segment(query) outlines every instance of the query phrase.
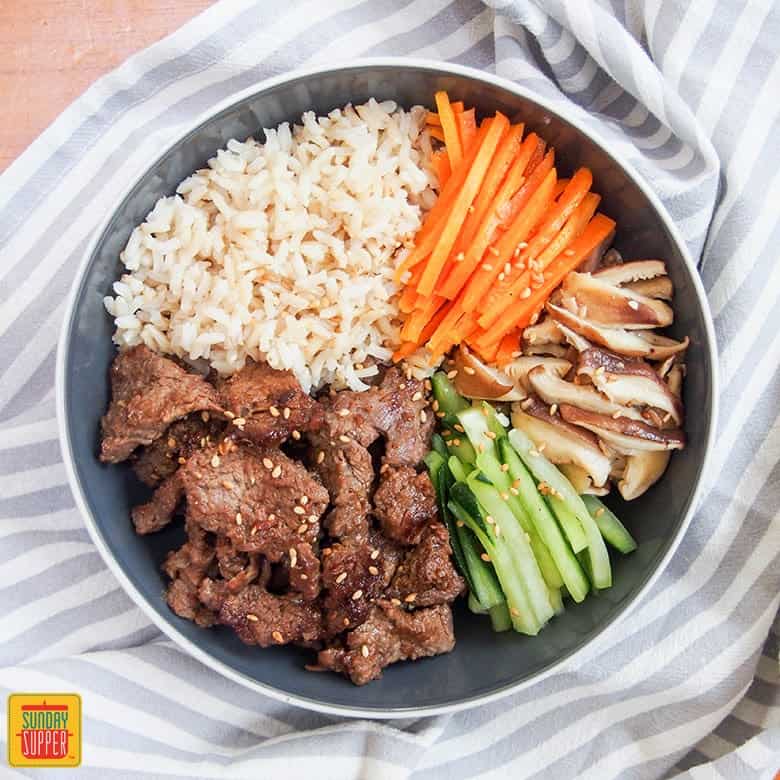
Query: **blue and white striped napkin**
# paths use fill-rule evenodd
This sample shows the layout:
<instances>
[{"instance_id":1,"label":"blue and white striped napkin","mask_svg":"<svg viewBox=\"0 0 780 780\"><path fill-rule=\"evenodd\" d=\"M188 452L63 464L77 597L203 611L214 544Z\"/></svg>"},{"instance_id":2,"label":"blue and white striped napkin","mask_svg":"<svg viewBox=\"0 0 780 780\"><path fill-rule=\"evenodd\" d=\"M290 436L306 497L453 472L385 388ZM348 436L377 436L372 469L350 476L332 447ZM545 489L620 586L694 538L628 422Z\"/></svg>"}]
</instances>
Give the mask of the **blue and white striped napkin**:
<instances>
[{"instance_id":1,"label":"blue and white striped napkin","mask_svg":"<svg viewBox=\"0 0 780 780\"><path fill-rule=\"evenodd\" d=\"M771 778L780 766L780 684L778 672L780 558L780 341L777 310L780 303L780 7L772 0L489 0L289 0L285 2L225 0L90 87L0 178L0 691L79 690L84 702L84 764L70 776L90 778L224 777L347 778L663 778ZM53 392L55 345L68 286L105 204L166 139L202 110L269 75L302 65L344 58L363 55L418 55L476 66L507 77L555 102L579 106L581 118L639 168L670 210L699 264L714 314L721 357L722 416L709 487L689 531L668 570L638 607L579 665L504 700L465 713L399 722L344 721L299 710L244 690L190 659L157 632L119 588L93 547L70 495L56 441Z\"/></svg>"}]
</instances>

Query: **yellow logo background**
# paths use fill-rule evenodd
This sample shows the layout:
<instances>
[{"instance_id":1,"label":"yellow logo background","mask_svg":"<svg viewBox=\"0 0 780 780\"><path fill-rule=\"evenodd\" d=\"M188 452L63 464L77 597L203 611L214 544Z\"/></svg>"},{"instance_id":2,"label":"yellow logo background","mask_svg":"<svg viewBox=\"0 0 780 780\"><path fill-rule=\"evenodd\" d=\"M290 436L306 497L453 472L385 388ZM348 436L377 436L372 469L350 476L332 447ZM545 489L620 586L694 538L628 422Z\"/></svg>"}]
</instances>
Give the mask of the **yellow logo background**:
<instances>
[{"instance_id":1,"label":"yellow logo background","mask_svg":"<svg viewBox=\"0 0 780 780\"><path fill-rule=\"evenodd\" d=\"M77 767L81 761L81 736L82 716L80 695L71 693L15 693L8 696L8 761L11 766L22 767ZM67 751L63 750L64 735L60 727L63 723L63 715L67 715L65 730L67 734ZM32 724L36 725L35 729L28 728ZM42 732L32 735L31 731Z\"/></svg>"}]
</instances>

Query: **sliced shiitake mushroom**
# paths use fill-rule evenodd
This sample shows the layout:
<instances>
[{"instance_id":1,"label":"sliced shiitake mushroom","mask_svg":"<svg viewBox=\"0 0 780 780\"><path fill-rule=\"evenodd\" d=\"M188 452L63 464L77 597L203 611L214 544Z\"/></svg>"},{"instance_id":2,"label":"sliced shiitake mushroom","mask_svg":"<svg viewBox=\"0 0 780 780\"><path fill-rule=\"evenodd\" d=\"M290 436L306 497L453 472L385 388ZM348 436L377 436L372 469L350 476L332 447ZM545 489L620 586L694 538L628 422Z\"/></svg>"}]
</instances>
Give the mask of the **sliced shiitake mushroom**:
<instances>
[{"instance_id":1,"label":"sliced shiitake mushroom","mask_svg":"<svg viewBox=\"0 0 780 780\"><path fill-rule=\"evenodd\" d=\"M671 454L669 450L662 451L637 453L626 458L626 464L621 478L618 482L618 490L626 501L632 500L643 494L650 487L662 476L668 464Z\"/></svg>"},{"instance_id":2,"label":"sliced shiitake mushroom","mask_svg":"<svg viewBox=\"0 0 780 780\"><path fill-rule=\"evenodd\" d=\"M614 418L563 404L558 408L564 420L593 432L611 448L623 454L630 455L640 452L679 449L685 447L685 435L681 429L671 429L661 430L645 423L624 417Z\"/></svg>"},{"instance_id":3,"label":"sliced shiitake mushroom","mask_svg":"<svg viewBox=\"0 0 780 780\"><path fill-rule=\"evenodd\" d=\"M636 294L656 299L671 301L673 298L674 291L671 279L667 276L663 276L652 279L636 281L625 285L625 289L630 290Z\"/></svg>"},{"instance_id":4,"label":"sliced shiitake mushroom","mask_svg":"<svg viewBox=\"0 0 780 780\"><path fill-rule=\"evenodd\" d=\"M567 478L578 494L605 495L609 493L609 485L595 486L591 477L587 471L580 466L573 464L564 463L558 466L560 470Z\"/></svg>"},{"instance_id":5,"label":"sliced shiitake mushroom","mask_svg":"<svg viewBox=\"0 0 780 780\"><path fill-rule=\"evenodd\" d=\"M608 479L610 468L610 460L599 447L597 438L582 428L567 423L558 416L549 414L549 407L537 398L530 397L519 404L512 404L512 425L524 431L538 447L543 447L545 457L555 464L571 463L582 467L591 478L594 485L603 486Z\"/></svg>"},{"instance_id":6,"label":"sliced shiitake mushroom","mask_svg":"<svg viewBox=\"0 0 780 780\"><path fill-rule=\"evenodd\" d=\"M461 345L455 354L454 361L457 372L454 382L458 392L468 398L477 399L509 401L520 400L527 394L516 389L516 384L505 372L486 364L465 346Z\"/></svg>"},{"instance_id":7,"label":"sliced shiitake mushroom","mask_svg":"<svg viewBox=\"0 0 780 780\"><path fill-rule=\"evenodd\" d=\"M524 343L529 345L540 344L564 344L564 338L555 320L549 317L545 317L535 325L529 326L525 328L522 335Z\"/></svg>"},{"instance_id":8,"label":"sliced shiitake mushroom","mask_svg":"<svg viewBox=\"0 0 780 780\"><path fill-rule=\"evenodd\" d=\"M504 367L504 371L514 382L518 386L524 390L526 395L532 390L529 380L529 373L533 370L540 367L544 369L546 373L556 377L564 377L572 368L572 363L565 359L543 356L524 355L514 360Z\"/></svg>"},{"instance_id":9,"label":"sliced shiitake mushroom","mask_svg":"<svg viewBox=\"0 0 780 780\"><path fill-rule=\"evenodd\" d=\"M599 280L614 285L624 285L667 275L664 262L660 260L636 260L603 268L593 272L593 276Z\"/></svg>"}]
</instances>

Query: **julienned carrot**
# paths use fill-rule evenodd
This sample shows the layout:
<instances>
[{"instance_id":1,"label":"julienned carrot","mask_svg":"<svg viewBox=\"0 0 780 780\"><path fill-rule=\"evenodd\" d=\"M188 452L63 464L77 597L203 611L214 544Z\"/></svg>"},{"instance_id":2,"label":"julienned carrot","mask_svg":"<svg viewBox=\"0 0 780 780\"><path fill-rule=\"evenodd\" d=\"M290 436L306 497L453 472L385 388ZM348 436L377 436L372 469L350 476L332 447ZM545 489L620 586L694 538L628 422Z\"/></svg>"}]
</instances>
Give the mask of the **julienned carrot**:
<instances>
[{"instance_id":1,"label":"julienned carrot","mask_svg":"<svg viewBox=\"0 0 780 780\"><path fill-rule=\"evenodd\" d=\"M420 263L412 269L410 278L399 298L399 308L402 313L411 313L416 307L416 303L418 296L415 287L421 276L424 268L424 263Z\"/></svg>"},{"instance_id":2,"label":"julienned carrot","mask_svg":"<svg viewBox=\"0 0 780 780\"><path fill-rule=\"evenodd\" d=\"M414 309L401 331L401 336L403 340L412 341L419 341L421 334L428 323L446 301L442 296L434 295L423 301L422 307Z\"/></svg>"},{"instance_id":3,"label":"julienned carrot","mask_svg":"<svg viewBox=\"0 0 780 780\"><path fill-rule=\"evenodd\" d=\"M445 185L451 173L451 169L448 156L445 150L441 149L433 153L431 157L431 164L438 178L440 190Z\"/></svg>"},{"instance_id":4,"label":"julienned carrot","mask_svg":"<svg viewBox=\"0 0 780 780\"><path fill-rule=\"evenodd\" d=\"M562 193L564 191L570 180L570 179L566 178L558 180L554 194L554 197L557 199Z\"/></svg>"},{"instance_id":5,"label":"julienned carrot","mask_svg":"<svg viewBox=\"0 0 780 780\"><path fill-rule=\"evenodd\" d=\"M413 353L419 348L416 342L402 342L401 344L392 355L392 359L394 363L399 362Z\"/></svg>"},{"instance_id":6,"label":"julienned carrot","mask_svg":"<svg viewBox=\"0 0 780 780\"><path fill-rule=\"evenodd\" d=\"M485 255L485 262L474 273L463 291L463 307L466 312L473 311L479 307L482 300L500 273L504 272L507 263L511 263L518 245L526 240L532 231L542 220L550 204L557 177L555 168L551 168L547 173L507 231L500 237L496 243Z\"/></svg>"},{"instance_id":7,"label":"julienned carrot","mask_svg":"<svg viewBox=\"0 0 780 780\"><path fill-rule=\"evenodd\" d=\"M579 237L551 263L544 272L544 282L525 300L506 308L500 317L486 332L491 336L489 340L482 338L479 345L487 349L493 340L499 340L515 327L523 327L528 324L568 273L578 267L596 247L608 238L615 228L615 222L602 214L596 214Z\"/></svg>"},{"instance_id":8,"label":"julienned carrot","mask_svg":"<svg viewBox=\"0 0 780 780\"><path fill-rule=\"evenodd\" d=\"M417 288L418 293L427 296L432 294L437 280L457 238L466 216L468 208L476 196L498 145L509 125L508 118L497 112L479 148L461 189L454 201L445 226L426 266Z\"/></svg>"},{"instance_id":9,"label":"julienned carrot","mask_svg":"<svg viewBox=\"0 0 780 780\"><path fill-rule=\"evenodd\" d=\"M452 299L456 297L480 261L501 222L510 201L520 187L524 185L524 172L536 150L539 142L538 136L531 133L523 142L499 190L484 216L474 236L465 250L463 260L454 263L439 292L444 296Z\"/></svg>"},{"instance_id":10,"label":"julienned carrot","mask_svg":"<svg viewBox=\"0 0 780 780\"><path fill-rule=\"evenodd\" d=\"M426 115L426 124L438 127L441 127L441 121L438 114L436 112L428 111Z\"/></svg>"},{"instance_id":11,"label":"julienned carrot","mask_svg":"<svg viewBox=\"0 0 780 780\"><path fill-rule=\"evenodd\" d=\"M465 250L472 242L477 231L493 201L513 161L517 155L521 146L523 124L511 126L506 136L501 143L487 171L482 185L475 199L459 237L455 248L456 252Z\"/></svg>"},{"instance_id":12,"label":"julienned carrot","mask_svg":"<svg viewBox=\"0 0 780 780\"><path fill-rule=\"evenodd\" d=\"M502 227L507 228L515 219L540 181L545 177L554 164L554 151L551 147L539 160L538 156L539 150L529 162L526 176L526 180L523 185L510 200L502 216Z\"/></svg>"},{"instance_id":13,"label":"julienned carrot","mask_svg":"<svg viewBox=\"0 0 780 780\"><path fill-rule=\"evenodd\" d=\"M533 274L539 274L583 232L594 214L600 200L599 196L589 192L567 221L558 234L535 260L533 273L530 268L522 270L519 275L515 275L509 285L502 285L491 290L483 303L479 320L483 328L490 329L492 325L507 308L528 297L532 291Z\"/></svg>"},{"instance_id":14,"label":"julienned carrot","mask_svg":"<svg viewBox=\"0 0 780 780\"><path fill-rule=\"evenodd\" d=\"M392 356L393 362L398 362L411 354L421 346L427 342L449 310L451 303L445 303L430 320L421 333L417 341L404 341Z\"/></svg>"},{"instance_id":15,"label":"julienned carrot","mask_svg":"<svg viewBox=\"0 0 780 780\"><path fill-rule=\"evenodd\" d=\"M452 112L456 114L464 112L464 103L461 101L457 101L451 103Z\"/></svg>"},{"instance_id":16,"label":"julienned carrot","mask_svg":"<svg viewBox=\"0 0 780 780\"><path fill-rule=\"evenodd\" d=\"M475 113L475 109L473 108L455 114L458 127L461 146L464 153L470 148L476 137L477 133L477 126Z\"/></svg>"},{"instance_id":17,"label":"julienned carrot","mask_svg":"<svg viewBox=\"0 0 780 780\"><path fill-rule=\"evenodd\" d=\"M495 359L498 366L503 366L510 362L516 355L520 348L520 331L514 330L504 336L499 345Z\"/></svg>"},{"instance_id":18,"label":"julienned carrot","mask_svg":"<svg viewBox=\"0 0 780 780\"><path fill-rule=\"evenodd\" d=\"M451 338L456 331L456 327L459 320L464 316L464 312L460 306L458 301L453 301L450 306L447 314L440 322L428 341L429 350L436 355L445 353L452 343Z\"/></svg>"},{"instance_id":19,"label":"julienned carrot","mask_svg":"<svg viewBox=\"0 0 780 780\"><path fill-rule=\"evenodd\" d=\"M439 91L435 93L435 99L444 137L444 141L450 161L451 166L453 169L458 166L461 161L463 155L455 115L447 93L443 91Z\"/></svg>"},{"instance_id":20,"label":"julienned carrot","mask_svg":"<svg viewBox=\"0 0 780 780\"><path fill-rule=\"evenodd\" d=\"M441 191L435 203L426 216L425 220L415 236L415 246L413 250L397 268L394 275L395 283L400 283L405 272L419 263L424 257L430 253L444 226L452 205L454 201L458 196L482 141L489 130L490 125L483 120L478 133L477 141L464 159L463 164L453 171Z\"/></svg>"},{"instance_id":21,"label":"julienned carrot","mask_svg":"<svg viewBox=\"0 0 780 780\"><path fill-rule=\"evenodd\" d=\"M441 142L445 142L445 136L443 130L439 127L433 126L429 128L429 133L432 137Z\"/></svg>"}]
</instances>

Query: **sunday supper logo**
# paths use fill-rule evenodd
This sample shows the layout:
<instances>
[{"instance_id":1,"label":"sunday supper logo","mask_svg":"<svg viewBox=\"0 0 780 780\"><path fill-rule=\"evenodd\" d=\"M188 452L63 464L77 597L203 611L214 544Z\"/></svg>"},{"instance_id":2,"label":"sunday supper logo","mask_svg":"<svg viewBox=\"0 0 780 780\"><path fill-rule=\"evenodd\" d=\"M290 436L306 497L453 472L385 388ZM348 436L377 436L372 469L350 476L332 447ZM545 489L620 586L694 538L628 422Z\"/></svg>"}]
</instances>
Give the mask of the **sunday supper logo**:
<instances>
[{"instance_id":1,"label":"sunday supper logo","mask_svg":"<svg viewBox=\"0 0 780 780\"><path fill-rule=\"evenodd\" d=\"M8 696L8 761L12 767L75 767L81 763L81 698L77 693L19 693Z\"/></svg>"}]
</instances>

